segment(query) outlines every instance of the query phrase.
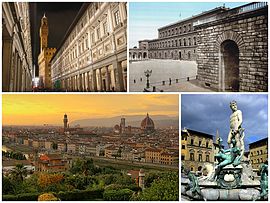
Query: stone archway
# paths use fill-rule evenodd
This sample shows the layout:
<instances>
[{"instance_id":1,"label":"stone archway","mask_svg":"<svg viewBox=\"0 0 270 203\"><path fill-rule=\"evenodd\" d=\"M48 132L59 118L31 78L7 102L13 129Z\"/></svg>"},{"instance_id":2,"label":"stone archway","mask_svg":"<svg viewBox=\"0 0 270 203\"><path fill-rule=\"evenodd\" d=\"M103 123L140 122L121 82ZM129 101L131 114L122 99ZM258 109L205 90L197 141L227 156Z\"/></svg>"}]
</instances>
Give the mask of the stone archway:
<instances>
[{"instance_id":1,"label":"stone archway","mask_svg":"<svg viewBox=\"0 0 270 203\"><path fill-rule=\"evenodd\" d=\"M145 51L143 54L143 58L146 59L147 57L147 53Z\"/></svg>"},{"instance_id":2,"label":"stone archway","mask_svg":"<svg viewBox=\"0 0 270 203\"><path fill-rule=\"evenodd\" d=\"M239 49L237 45L234 41L230 40L226 40L221 44L220 49L220 61L221 65L220 69L221 73L221 82L222 90L225 91L239 91Z\"/></svg>"},{"instance_id":3,"label":"stone archway","mask_svg":"<svg viewBox=\"0 0 270 203\"><path fill-rule=\"evenodd\" d=\"M226 31L221 34L218 38L216 42L216 50L218 54L219 52L219 82L218 86L220 91L239 91L240 87L240 77L239 79L240 71L240 67L239 69L241 58L240 59L241 53L245 53L245 44L240 34L237 33L232 31ZM231 67L233 66L234 68Z\"/></svg>"}]
</instances>

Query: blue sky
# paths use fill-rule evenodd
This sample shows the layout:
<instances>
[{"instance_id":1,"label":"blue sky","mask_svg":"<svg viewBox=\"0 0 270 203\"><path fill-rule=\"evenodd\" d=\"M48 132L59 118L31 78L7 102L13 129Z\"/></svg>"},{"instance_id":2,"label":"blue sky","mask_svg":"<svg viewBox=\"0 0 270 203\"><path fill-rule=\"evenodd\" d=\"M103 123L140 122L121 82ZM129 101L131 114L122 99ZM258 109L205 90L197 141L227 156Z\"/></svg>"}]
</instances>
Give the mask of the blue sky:
<instances>
[{"instance_id":1,"label":"blue sky","mask_svg":"<svg viewBox=\"0 0 270 203\"><path fill-rule=\"evenodd\" d=\"M237 101L238 107L242 112L243 116L243 123L242 127L245 128L245 145L248 146L248 143L256 141L266 137L268 137L268 99L267 95L259 94L226 94L196 95L181 95L181 123L182 129L185 127L190 129L207 133L215 136L218 129L220 135L223 139L226 144L228 134L230 129L229 124L231 112L232 112L229 106L230 101L234 100Z\"/></svg>"},{"instance_id":2,"label":"blue sky","mask_svg":"<svg viewBox=\"0 0 270 203\"><path fill-rule=\"evenodd\" d=\"M246 4L245 2L184 2L131 2L129 5L129 46L131 47L138 46L138 41L145 39L152 39L157 38L158 34L157 29L164 26L184 19L201 13L201 12L213 9L217 7L223 6L224 3L226 7L232 8Z\"/></svg>"}]
</instances>

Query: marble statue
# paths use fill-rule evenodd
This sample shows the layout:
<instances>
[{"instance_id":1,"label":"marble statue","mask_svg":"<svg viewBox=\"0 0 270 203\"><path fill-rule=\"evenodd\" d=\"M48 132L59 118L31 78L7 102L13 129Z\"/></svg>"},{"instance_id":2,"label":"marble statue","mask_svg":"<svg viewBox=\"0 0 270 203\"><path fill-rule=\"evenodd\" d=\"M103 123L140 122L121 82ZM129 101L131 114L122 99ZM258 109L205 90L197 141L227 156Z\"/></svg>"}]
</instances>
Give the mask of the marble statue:
<instances>
[{"instance_id":1,"label":"marble statue","mask_svg":"<svg viewBox=\"0 0 270 203\"><path fill-rule=\"evenodd\" d=\"M229 147L233 147L232 143L232 139L235 139L236 143L236 148L237 146L240 150L240 155L238 156L236 161L240 163L241 160L244 154L245 149L244 142L244 128L242 128L242 123L243 121L242 114L241 110L238 110L236 101L232 101L231 103L230 101L230 107L232 111L232 113L230 116L230 130L228 136L228 143Z\"/></svg>"}]
</instances>

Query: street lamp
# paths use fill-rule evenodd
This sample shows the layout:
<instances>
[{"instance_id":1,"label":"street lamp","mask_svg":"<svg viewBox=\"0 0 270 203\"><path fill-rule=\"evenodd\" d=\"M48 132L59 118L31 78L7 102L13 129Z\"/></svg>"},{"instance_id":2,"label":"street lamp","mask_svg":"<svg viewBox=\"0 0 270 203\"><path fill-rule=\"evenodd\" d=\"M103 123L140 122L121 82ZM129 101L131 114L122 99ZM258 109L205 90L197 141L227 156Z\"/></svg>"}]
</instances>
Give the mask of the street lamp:
<instances>
[{"instance_id":1,"label":"street lamp","mask_svg":"<svg viewBox=\"0 0 270 203\"><path fill-rule=\"evenodd\" d=\"M150 87L149 78L151 76L152 72L152 70L147 70L145 71L144 72L144 73L147 78L146 88L149 88Z\"/></svg>"}]
</instances>

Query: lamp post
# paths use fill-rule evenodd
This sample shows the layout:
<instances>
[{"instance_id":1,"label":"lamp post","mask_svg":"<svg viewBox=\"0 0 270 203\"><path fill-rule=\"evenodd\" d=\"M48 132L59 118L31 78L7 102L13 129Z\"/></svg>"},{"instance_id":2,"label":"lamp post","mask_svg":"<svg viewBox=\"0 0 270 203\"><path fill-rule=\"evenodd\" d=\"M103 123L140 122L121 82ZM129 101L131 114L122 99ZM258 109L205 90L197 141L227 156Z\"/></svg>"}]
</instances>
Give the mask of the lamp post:
<instances>
[{"instance_id":1,"label":"lamp post","mask_svg":"<svg viewBox=\"0 0 270 203\"><path fill-rule=\"evenodd\" d=\"M147 78L146 88L149 88L150 87L149 78L151 76L152 72L152 70L147 70L145 71L144 72L144 73Z\"/></svg>"}]
</instances>

